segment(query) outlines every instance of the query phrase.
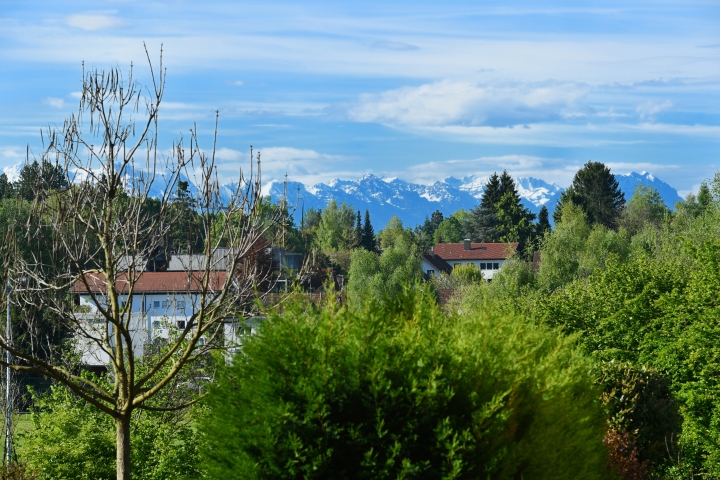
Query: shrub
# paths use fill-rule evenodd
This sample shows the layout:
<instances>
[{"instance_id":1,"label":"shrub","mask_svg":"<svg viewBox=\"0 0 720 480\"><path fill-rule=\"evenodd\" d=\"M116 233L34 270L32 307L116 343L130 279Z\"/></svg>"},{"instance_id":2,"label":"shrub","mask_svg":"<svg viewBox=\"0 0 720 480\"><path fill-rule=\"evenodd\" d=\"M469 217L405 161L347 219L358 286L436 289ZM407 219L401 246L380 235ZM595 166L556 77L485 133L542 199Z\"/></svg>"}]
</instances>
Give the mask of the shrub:
<instances>
[{"instance_id":1,"label":"shrub","mask_svg":"<svg viewBox=\"0 0 720 480\"><path fill-rule=\"evenodd\" d=\"M602 443L604 419L590 377L591 365L570 340L549 329L528 324L521 318L500 312L489 305L463 305L464 315L443 314L426 289L407 289L392 302L368 302L361 308L346 309L331 303L318 306L299 301L285 305L282 316L272 312L258 334L247 341L242 352L221 373L208 398L210 412L202 428L206 434L205 467L212 478L272 479L291 478L454 478L458 479L493 478L601 478L606 475L606 450Z\"/></svg>"},{"instance_id":2,"label":"shrub","mask_svg":"<svg viewBox=\"0 0 720 480\"><path fill-rule=\"evenodd\" d=\"M22 449L18 453L31 471L38 472L42 478L57 480L75 479L91 480L116 478L115 426L112 418L68 391L65 387L56 385L47 394L35 399L36 408L32 415L33 429L23 435ZM132 478L140 480L163 480L171 478L196 478L200 473L198 447L200 438L191 428L189 416L182 413L135 411L131 428L131 445Z\"/></svg>"}]
</instances>

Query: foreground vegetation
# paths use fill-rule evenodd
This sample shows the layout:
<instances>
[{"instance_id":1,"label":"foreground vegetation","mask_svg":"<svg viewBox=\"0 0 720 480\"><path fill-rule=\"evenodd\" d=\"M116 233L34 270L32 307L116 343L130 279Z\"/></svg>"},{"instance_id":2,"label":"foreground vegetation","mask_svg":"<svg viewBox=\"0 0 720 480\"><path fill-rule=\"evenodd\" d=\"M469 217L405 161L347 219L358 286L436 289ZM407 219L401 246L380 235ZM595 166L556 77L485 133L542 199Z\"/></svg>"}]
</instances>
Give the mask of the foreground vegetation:
<instances>
[{"instance_id":1,"label":"foreground vegetation","mask_svg":"<svg viewBox=\"0 0 720 480\"><path fill-rule=\"evenodd\" d=\"M204 425L206 468L212 478L264 479L277 478L553 478L604 478L607 474L602 442L604 417L597 401L598 393L588 378L593 365L578 350L573 340L545 327L529 324L518 316L502 313L488 304L467 304L463 313L446 314L437 305L429 289L414 288L398 294L393 301L371 301L350 309L333 304L318 306L298 300L270 316L260 334L246 343L243 354L224 370L208 398L211 414Z\"/></svg>"}]
</instances>

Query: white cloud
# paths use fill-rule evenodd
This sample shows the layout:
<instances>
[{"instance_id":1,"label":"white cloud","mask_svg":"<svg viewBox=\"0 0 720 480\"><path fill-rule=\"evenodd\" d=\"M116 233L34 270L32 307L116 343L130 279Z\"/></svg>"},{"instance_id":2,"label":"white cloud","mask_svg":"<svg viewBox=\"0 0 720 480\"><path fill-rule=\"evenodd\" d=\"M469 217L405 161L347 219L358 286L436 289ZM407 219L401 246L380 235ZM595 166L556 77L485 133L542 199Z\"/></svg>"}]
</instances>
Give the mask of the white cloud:
<instances>
[{"instance_id":1,"label":"white cloud","mask_svg":"<svg viewBox=\"0 0 720 480\"><path fill-rule=\"evenodd\" d=\"M674 106L673 102L669 100L660 103L650 100L642 103L636 107L636 110L639 115L641 119L646 120L654 121L657 114L665 110L673 108Z\"/></svg>"},{"instance_id":2,"label":"white cloud","mask_svg":"<svg viewBox=\"0 0 720 480\"><path fill-rule=\"evenodd\" d=\"M450 176L460 178L468 176L477 177L487 177L493 173L506 170L515 177L526 177L530 176L563 186L569 185L575 173L582 165L582 161L542 157L527 155L505 155L503 156L492 156L469 159L457 159L424 163L410 167L403 172L393 173L415 183L430 184Z\"/></svg>"},{"instance_id":3,"label":"white cloud","mask_svg":"<svg viewBox=\"0 0 720 480\"><path fill-rule=\"evenodd\" d=\"M46 97L43 101L43 102L52 107L57 108L62 108L65 106L65 102L62 98Z\"/></svg>"},{"instance_id":4,"label":"white cloud","mask_svg":"<svg viewBox=\"0 0 720 480\"><path fill-rule=\"evenodd\" d=\"M222 148L217 149L215 153L215 158L221 161L240 161L248 156L239 151L224 147L220 147Z\"/></svg>"},{"instance_id":5,"label":"white cloud","mask_svg":"<svg viewBox=\"0 0 720 480\"><path fill-rule=\"evenodd\" d=\"M362 94L357 103L348 107L348 117L353 121L418 126L472 125L507 126L557 120L585 115L588 109L578 102L589 90L588 86L564 82L550 82L527 84L508 83L502 84L484 84L447 80L415 87L404 87L377 94Z\"/></svg>"},{"instance_id":6,"label":"white cloud","mask_svg":"<svg viewBox=\"0 0 720 480\"><path fill-rule=\"evenodd\" d=\"M85 30L93 31L96 30L117 28L123 24L122 20L112 15L118 12L112 11L106 12L97 12L71 15L66 18L67 25Z\"/></svg>"},{"instance_id":7,"label":"white cloud","mask_svg":"<svg viewBox=\"0 0 720 480\"><path fill-rule=\"evenodd\" d=\"M72 92L68 95L72 98L77 99L81 99L82 97L82 92L76 91L78 92Z\"/></svg>"},{"instance_id":8,"label":"white cloud","mask_svg":"<svg viewBox=\"0 0 720 480\"><path fill-rule=\"evenodd\" d=\"M468 176L473 177L487 177L493 173L506 170L514 177L531 177L538 178L550 183L555 183L563 187L570 185L575 174L588 159L572 159L554 158L524 155L504 155L483 157L471 159L457 159L442 161L430 162L413 166L402 172L389 172L404 179L418 183L427 184L433 183L449 176L460 178ZM650 171L654 173L665 174L678 171L681 166L646 162L604 162L616 173Z\"/></svg>"}]
</instances>

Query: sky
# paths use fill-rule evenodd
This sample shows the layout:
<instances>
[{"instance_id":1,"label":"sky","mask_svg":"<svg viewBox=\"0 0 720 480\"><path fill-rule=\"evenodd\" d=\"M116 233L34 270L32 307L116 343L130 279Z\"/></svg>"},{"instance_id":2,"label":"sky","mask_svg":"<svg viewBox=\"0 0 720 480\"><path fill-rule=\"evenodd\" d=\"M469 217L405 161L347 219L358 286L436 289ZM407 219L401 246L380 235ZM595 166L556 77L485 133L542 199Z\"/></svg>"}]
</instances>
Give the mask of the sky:
<instances>
[{"instance_id":1,"label":"sky","mask_svg":"<svg viewBox=\"0 0 720 480\"><path fill-rule=\"evenodd\" d=\"M42 127L61 127L66 116L77 112L83 69L133 68L134 79L147 86L151 79L144 43L157 70L161 46L167 86L160 110L159 146L166 149L196 126L202 149L212 150L216 110L219 114L216 160L221 180L236 180L240 169L249 168L249 145L261 153L264 180L287 178L309 184L336 179L355 179L366 173L429 184L447 177L482 176L506 169L514 176L531 176L566 187L579 167L589 160L607 163L614 173L651 172L686 195L718 170L720 146L720 4L717 0L564 2L454 1L273 2L150 0L36 1L0 0L0 168L12 176L30 152L37 158L43 153Z\"/></svg>"}]
</instances>

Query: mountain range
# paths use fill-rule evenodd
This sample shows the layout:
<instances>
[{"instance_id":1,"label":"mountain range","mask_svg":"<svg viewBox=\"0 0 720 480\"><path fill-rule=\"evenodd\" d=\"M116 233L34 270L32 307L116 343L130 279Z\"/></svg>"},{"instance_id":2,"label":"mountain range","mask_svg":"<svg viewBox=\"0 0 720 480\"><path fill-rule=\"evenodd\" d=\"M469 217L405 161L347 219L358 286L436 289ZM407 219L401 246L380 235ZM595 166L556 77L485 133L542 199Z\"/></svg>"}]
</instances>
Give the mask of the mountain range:
<instances>
[{"instance_id":1,"label":"mountain range","mask_svg":"<svg viewBox=\"0 0 720 480\"><path fill-rule=\"evenodd\" d=\"M297 206L295 217L298 224L303 211L310 209L324 209L330 200L347 203L363 213L368 210L376 230L381 229L393 215L397 215L407 227L420 224L437 209L447 216L460 209L471 209L478 205L488 177L470 175L460 178L448 177L431 185L424 185L407 182L397 178L380 177L367 173L357 180L346 180L334 179L326 184L322 183L309 186L301 183L288 181L287 188L288 203ZM556 184L532 177L516 177L515 181L518 192L526 208L537 214L543 205L547 207L551 216L564 189ZM638 185L650 186L657 189L668 208L672 208L681 198L676 189L649 173L645 172L639 173L632 172L624 175L614 175L628 201ZM275 201L283 197L284 186L282 181L273 180L264 185L263 191Z\"/></svg>"}]
</instances>

